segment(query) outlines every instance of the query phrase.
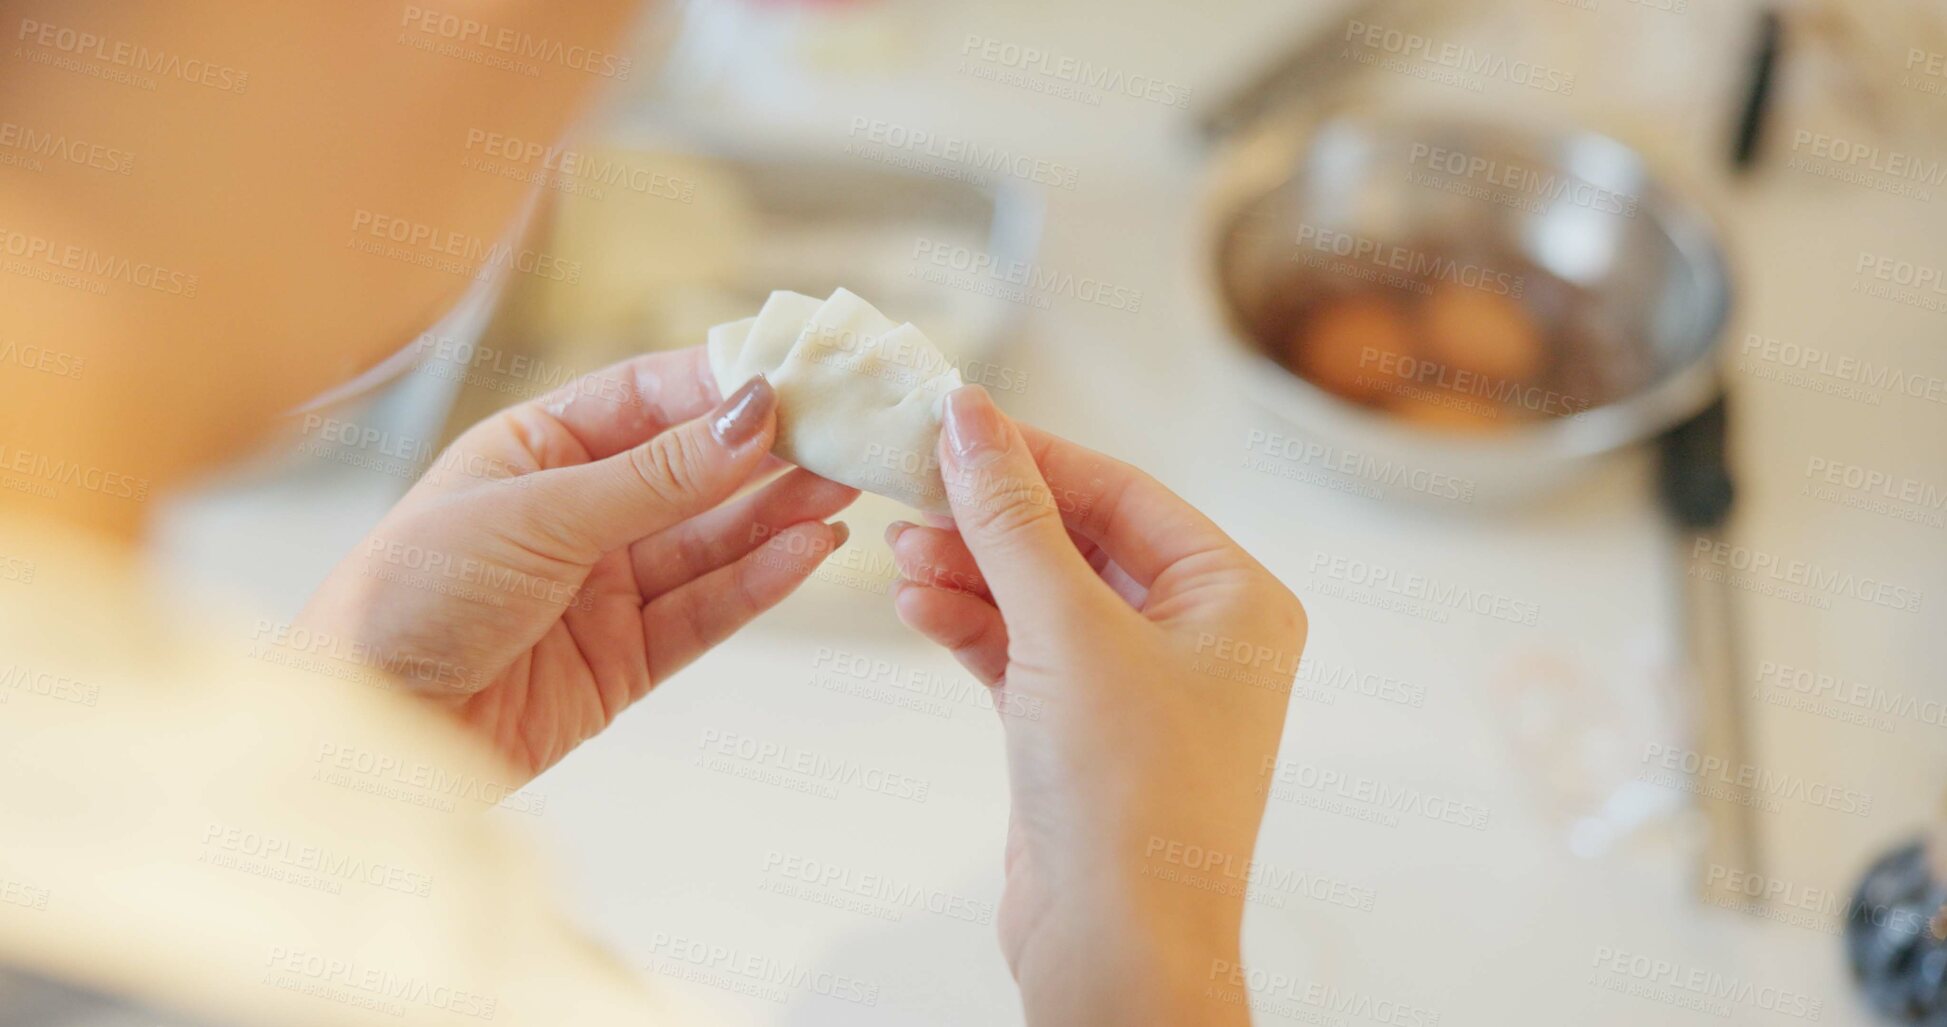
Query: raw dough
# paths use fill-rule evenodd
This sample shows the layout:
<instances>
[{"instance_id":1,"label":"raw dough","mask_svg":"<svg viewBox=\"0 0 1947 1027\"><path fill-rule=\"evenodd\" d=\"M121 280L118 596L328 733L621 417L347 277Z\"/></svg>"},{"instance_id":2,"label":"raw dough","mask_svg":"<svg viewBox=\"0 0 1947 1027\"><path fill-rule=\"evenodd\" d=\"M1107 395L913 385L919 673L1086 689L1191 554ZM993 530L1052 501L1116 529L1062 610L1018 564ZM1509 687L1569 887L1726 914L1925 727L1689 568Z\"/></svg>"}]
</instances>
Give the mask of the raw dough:
<instances>
[{"instance_id":1,"label":"raw dough","mask_svg":"<svg viewBox=\"0 0 1947 1027\"><path fill-rule=\"evenodd\" d=\"M936 454L944 395L963 384L958 371L926 336L910 324L895 323L855 294L840 288L826 301L788 291L773 292L756 317L719 325L709 331L709 360L721 392L727 394L759 372L768 376L779 400L776 454L826 478L901 501L928 513L949 513Z\"/></svg>"}]
</instances>

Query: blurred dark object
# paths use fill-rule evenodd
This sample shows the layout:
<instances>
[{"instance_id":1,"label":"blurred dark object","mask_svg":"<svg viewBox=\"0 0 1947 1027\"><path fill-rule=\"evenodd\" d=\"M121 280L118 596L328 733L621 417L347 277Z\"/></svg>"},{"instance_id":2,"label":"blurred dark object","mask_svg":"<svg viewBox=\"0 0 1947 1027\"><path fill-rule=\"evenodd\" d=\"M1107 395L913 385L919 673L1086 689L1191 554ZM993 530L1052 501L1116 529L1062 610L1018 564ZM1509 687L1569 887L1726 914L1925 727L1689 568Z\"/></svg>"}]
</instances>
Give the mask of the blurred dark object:
<instances>
[{"instance_id":1,"label":"blurred dark object","mask_svg":"<svg viewBox=\"0 0 1947 1027\"><path fill-rule=\"evenodd\" d=\"M1845 939L1853 972L1873 1009L1896 1022L1947 1027L1947 930L1947 889L1935 873L1924 841L1916 839L1881 858L1867 871L1849 908Z\"/></svg>"},{"instance_id":2,"label":"blurred dark object","mask_svg":"<svg viewBox=\"0 0 1947 1027\"><path fill-rule=\"evenodd\" d=\"M1726 399L1720 396L1701 412L1667 432L1660 440L1659 490L1664 506L1678 525L1695 530L1716 529L1726 524L1733 504L1735 491L1726 453L1728 422Z\"/></svg>"},{"instance_id":3,"label":"blurred dark object","mask_svg":"<svg viewBox=\"0 0 1947 1027\"><path fill-rule=\"evenodd\" d=\"M1762 136L1771 101L1773 77L1782 42L1783 20L1776 9L1768 8L1761 12L1757 43L1751 56L1750 76L1744 104L1740 111L1735 137L1732 165L1739 171L1745 171L1753 164Z\"/></svg>"}]
</instances>

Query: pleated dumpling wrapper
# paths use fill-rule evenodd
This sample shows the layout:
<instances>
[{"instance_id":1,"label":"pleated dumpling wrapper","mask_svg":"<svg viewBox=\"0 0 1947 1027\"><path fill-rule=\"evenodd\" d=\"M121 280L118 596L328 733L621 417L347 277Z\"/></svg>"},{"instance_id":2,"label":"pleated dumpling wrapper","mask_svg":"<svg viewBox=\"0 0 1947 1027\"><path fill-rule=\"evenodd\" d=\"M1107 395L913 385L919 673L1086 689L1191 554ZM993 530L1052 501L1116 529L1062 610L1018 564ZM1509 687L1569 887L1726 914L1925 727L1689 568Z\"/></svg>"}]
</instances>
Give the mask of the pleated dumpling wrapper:
<instances>
[{"instance_id":1,"label":"pleated dumpling wrapper","mask_svg":"<svg viewBox=\"0 0 1947 1027\"><path fill-rule=\"evenodd\" d=\"M778 396L778 433L774 451L784 459L824 477L899 501L928 513L949 514L937 453L944 396L963 384L958 371L923 333L909 323L895 323L854 293L841 288L825 300L786 291L773 292L756 317L715 326L708 337L709 362L720 389L726 395L756 374L766 374Z\"/></svg>"}]
</instances>

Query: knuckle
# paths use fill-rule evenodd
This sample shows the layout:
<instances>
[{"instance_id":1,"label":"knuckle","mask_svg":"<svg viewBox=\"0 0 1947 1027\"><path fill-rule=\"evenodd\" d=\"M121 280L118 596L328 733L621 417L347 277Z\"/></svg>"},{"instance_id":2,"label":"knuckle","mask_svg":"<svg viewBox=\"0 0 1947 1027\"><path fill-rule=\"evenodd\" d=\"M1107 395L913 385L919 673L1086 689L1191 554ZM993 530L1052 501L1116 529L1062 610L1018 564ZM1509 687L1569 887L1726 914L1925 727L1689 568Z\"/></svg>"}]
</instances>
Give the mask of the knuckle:
<instances>
[{"instance_id":1,"label":"knuckle","mask_svg":"<svg viewBox=\"0 0 1947 1027\"><path fill-rule=\"evenodd\" d=\"M1301 642L1308 636L1309 622L1309 615L1301 600L1286 588L1285 593L1286 603L1283 607L1286 629L1289 634Z\"/></svg>"},{"instance_id":2,"label":"knuckle","mask_svg":"<svg viewBox=\"0 0 1947 1027\"><path fill-rule=\"evenodd\" d=\"M1238 566L1234 586L1223 607L1242 624L1252 625L1267 641L1274 640L1281 646L1294 649L1301 648L1308 634L1308 614L1301 600L1284 582L1266 568L1248 560Z\"/></svg>"},{"instance_id":3,"label":"knuckle","mask_svg":"<svg viewBox=\"0 0 1947 1027\"><path fill-rule=\"evenodd\" d=\"M1046 530L1050 519L1056 516L1051 507L1035 502L1024 496L1018 496L983 508L980 515L980 531L993 542L1005 546L1013 546L1028 541L1038 532Z\"/></svg>"},{"instance_id":4,"label":"knuckle","mask_svg":"<svg viewBox=\"0 0 1947 1027\"><path fill-rule=\"evenodd\" d=\"M1279 637L1301 647L1308 634L1308 614L1301 600L1290 588L1268 571L1263 571L1259 593L1261 603L1271 629Z\"/></svg>"},{"instance_id":5,"label":"knuckle","mask_svg":"<svg viewBox=\"0 0 1947 1027\"><path fill-rule=\"evenodd\" d=\"M705 461L691 431L666 431L648 443L631 451L630 466L653 497L667 505L676 505L699 495L705 476Z\"/></svg>"},{"instance_id":6,"label":"knuckle","mask_svg":"<svg viewBox=\"0 0 1947 1027\"><path fill-rule=\"evenodd\" d=\"M983 620L968 619L963 621L958 621L940 629L934 640L953 653L976 648L986 637L992 626L990 622Z\"/></svg>"}]
</instances>

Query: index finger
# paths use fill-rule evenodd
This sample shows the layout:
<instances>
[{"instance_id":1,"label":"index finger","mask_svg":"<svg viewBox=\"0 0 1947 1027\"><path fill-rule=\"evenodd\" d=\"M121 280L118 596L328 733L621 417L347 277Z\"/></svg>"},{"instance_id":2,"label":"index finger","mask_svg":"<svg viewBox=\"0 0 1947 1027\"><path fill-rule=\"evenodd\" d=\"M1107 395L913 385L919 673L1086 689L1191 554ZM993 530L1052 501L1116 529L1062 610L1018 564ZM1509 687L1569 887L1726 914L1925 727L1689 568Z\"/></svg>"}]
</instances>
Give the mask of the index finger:
<instances>
[{"instance_id":1,"label":"index finger","mask_svg":"<svg viewBox=\"0 0 1947 1027\"><path fill-rule=\"evenodd\" d=\"M1053 495L1054 501L1069 529L1094 542L1140 586L1147 590L1168 567L1210 554L1227 560L1244 557L1243 550L1210 519L1149 475L1132 466L1023 423L1019 428Z\"/></svg>"}]
</instances>

